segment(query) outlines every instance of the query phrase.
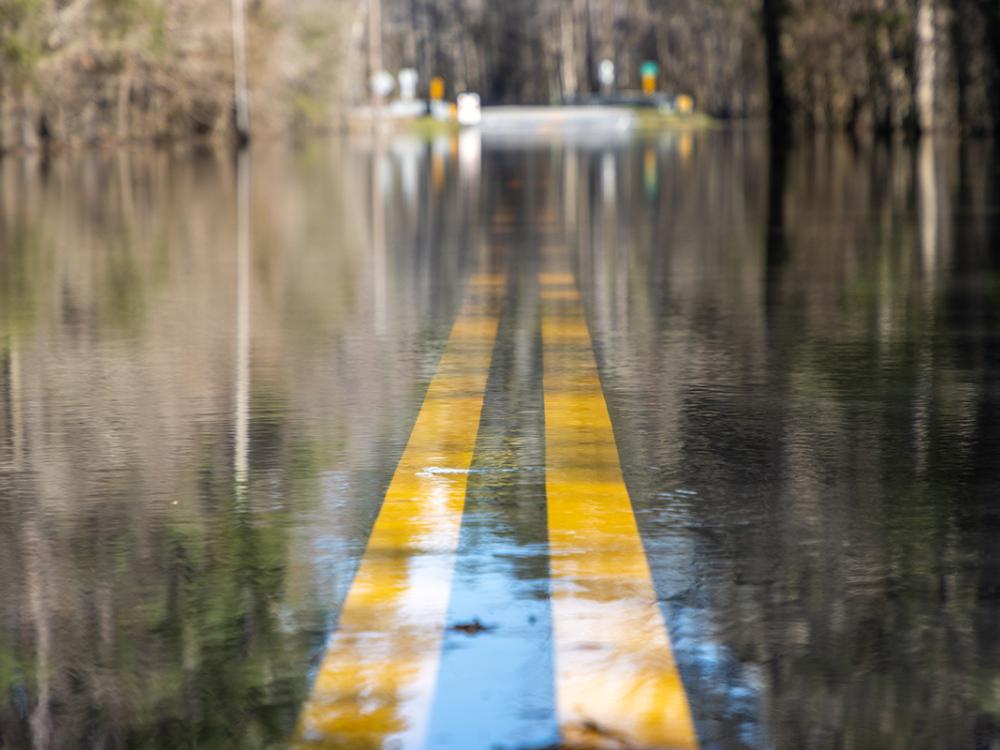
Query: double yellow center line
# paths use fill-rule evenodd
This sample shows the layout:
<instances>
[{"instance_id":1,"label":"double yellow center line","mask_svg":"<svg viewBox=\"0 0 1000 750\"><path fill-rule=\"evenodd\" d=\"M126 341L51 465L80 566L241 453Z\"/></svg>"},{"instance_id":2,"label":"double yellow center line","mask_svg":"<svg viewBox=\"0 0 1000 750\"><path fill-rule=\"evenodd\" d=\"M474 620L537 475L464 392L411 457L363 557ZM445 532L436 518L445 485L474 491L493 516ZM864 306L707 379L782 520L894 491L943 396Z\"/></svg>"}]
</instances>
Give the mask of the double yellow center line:
<instances>
[{"instance_id":1,"label":"double yellow center line","mask_svg":"<svg viewBox=\"0 0 1000 750\"><path fill-rule=\"evenodd\" d=\"M555 646L557 708L563 741L571 747L602 747L617 741L624 748L692 748L698 746L685 693L675 662L621 469L610 420L579 295L572 274L565 270L541 274L546 450L546 485Z\"/></svg>"},{"instance_id":2,"label":"double yellow center line","mask_svg":"<svg viewBox=\"0 0 1000 750\"><path fill-rule=\"evenodd\" d=\"M423 747L436 677L470 467L477 434L499 317L504 277L478 276L472 278L465 302L453 329L373 528L368 544L300 720L298 738L301 745L336 748Z\"/></svg>"},{"instance_id":3,"label":"double yellow center line","mask_svg":"<svg viewBox=\"0 0 1000 750\"><path fill-rule=\"evenodd\" d=\"M540 277L541 289L546 449L546 479L559 734L565 747L693 748L698 745L685 692L676 666L618 459L617 450L578 291L562 257ZM470 288L389 489L300 721L297 738L300 748L426 748L428 719L434 694L465 499L467 473L472 460L502 303L503 277L474 276Z\"/></svg>"}]
</instances>

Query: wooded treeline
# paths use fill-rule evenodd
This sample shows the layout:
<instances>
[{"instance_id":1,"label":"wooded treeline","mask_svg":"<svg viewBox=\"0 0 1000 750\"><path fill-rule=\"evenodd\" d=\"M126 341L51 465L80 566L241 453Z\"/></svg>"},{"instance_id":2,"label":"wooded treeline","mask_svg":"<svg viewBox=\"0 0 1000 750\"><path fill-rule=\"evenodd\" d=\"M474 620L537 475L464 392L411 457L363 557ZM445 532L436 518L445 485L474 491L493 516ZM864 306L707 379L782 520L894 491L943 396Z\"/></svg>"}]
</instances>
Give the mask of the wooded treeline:
<instances>
[{"instance_id":1,"label":"wooded treeline","mask_svg":"<svg viewBox=\"0 0 1000 750\"><path fill-rule=\"evenodd\" d=\"M229 133L233 129L233 82L232 19L229 1L217 0L0 0L0 150L39 146L45 142L76 143L184 138ZM250 0L246 7L250 41L249 73L255 94L252 105L255 125L263 129L284 129L322 124L329 119L331 105L346 100L346 46L355 4L349 0Z\"/></svg>"},{"instance_id":2,"label":"wooded treeline","mask_svg":"<svg viewBox=\"0 0 1000 750\"><path fill-rule=\"evenodd\" d=\"M721 117L771 117L778 122L867 133L942 129L989 133L1000 124L996 90L1000 84L1000 5L989 0L506 0L502 3L473 0L251 0L248 6L251 86L255 128L283 129L335 124L337 112L365 100L372 62L366 26L372 4L380 5L382 62L390 71L415 66L424 85L433 74L445 77L450 96L461 90L478 90L489 103L549 103L596 90L596 64L605 57L616 61L619 87L638 88L638 66L646 59L660 62L663 89L693 94L701 109ZM233 70L229 2L203 0L1 0L0 5L0 150L36 145L41 141L84 142L223 134L232 130Z\"/></svg>"},{"instance_id":3,"label":"wooded treeline","mask_svg":"<svg viewBox=\"0 0 1000 750\"><path fill-rule=\"evenodd\" d=\"M765 117L773 103L777 120L820 128L851 129L860 132L940 129L993 130L997 125L998 57L1000 53L1000 4L984 0L542 0L510 0L501 4L475 0L386 0L386 66L414 65L423 75L442 74L459 89L479 90L487 101L545 103L597 89L596 66L604 58L615 60L620 86L638 89L639 64L648 59L661 63L661 87L694 95L701 108L716 116Z\"/></svg>"}]
</instances>

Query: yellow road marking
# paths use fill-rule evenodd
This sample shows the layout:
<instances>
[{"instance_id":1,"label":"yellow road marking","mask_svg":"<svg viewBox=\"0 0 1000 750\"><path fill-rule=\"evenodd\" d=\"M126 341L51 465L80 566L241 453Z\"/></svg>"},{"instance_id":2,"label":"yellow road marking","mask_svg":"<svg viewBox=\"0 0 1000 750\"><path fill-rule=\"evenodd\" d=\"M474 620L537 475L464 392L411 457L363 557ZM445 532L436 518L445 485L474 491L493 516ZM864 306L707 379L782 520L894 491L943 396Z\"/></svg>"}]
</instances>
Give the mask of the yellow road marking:
<instances>
[{"instance_id":1,"label":"yellow road marking","mask_svg":"<svg viewBox=\"0 0 1000 750\"><path fill-rule=\"evenodd\" d=\"M617 449L584 315L572 274L564 272L541 273L548 516L556 658L557 709L564 742L574 747L696 748L697 740L685 691L673 655L629 497L621 472Z\"/></svg>"},{"instance_id":2,"label":"yellow road marking","mask_svg":"<svg viewBox=\"0 0 1000 750\"><path fill-rule=\"evenodd\" d=\"M472 279L467 299L454 327L374 526L368 545L300 720L296 744L303 748L415 748L423 745L437 675L470 464L474 450L497 327L504 277L482 275Z\"/></svg>"}]
</instances>

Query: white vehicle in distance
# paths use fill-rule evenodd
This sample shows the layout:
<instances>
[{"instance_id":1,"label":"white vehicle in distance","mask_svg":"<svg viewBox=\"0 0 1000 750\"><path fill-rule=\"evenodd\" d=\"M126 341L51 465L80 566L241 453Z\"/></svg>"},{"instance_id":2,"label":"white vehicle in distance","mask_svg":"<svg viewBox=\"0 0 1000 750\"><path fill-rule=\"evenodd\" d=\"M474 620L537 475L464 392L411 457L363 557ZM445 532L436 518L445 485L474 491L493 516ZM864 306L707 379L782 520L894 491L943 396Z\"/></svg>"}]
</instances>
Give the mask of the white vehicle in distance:
<instances>
[{"instance_id":1,"label":"white vehicle in distance","mask_svg":"<svg viewBox=\"0 0 1000 750\"><path fill-rule=\"evenodd\" d=\"M457 96L456 102L457 108L457 120L460 125L467 126L478 125L482 119L480 95L474 93L462 93Z\"/></svg>"}]
</instances>

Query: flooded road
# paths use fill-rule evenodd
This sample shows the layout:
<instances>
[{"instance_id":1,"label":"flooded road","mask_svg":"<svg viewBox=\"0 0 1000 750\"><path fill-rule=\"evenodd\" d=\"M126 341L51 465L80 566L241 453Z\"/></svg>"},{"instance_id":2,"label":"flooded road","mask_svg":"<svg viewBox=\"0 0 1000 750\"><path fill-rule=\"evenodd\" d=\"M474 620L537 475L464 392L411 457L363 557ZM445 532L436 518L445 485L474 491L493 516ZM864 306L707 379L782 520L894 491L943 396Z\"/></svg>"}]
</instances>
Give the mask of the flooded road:
<instances>
[{"instance_id":1,"label":"flooded road","mask_svg":"<svg viewBox=\"0 0 1000 750\"><path fill-rule=\"evenodd\" d=\"M570 140L491 138L344 140L289 147L260 144L249 157L133 150L0 162L0 747L7 748L606 748L1000 748L1000 186L990 142L868 146L819 139L773 154L763 132L736 130L607 140L577 132Z\"/></svg>"}]
</instances>

